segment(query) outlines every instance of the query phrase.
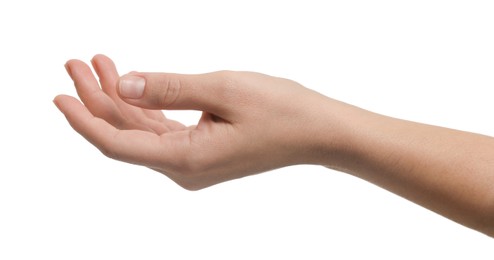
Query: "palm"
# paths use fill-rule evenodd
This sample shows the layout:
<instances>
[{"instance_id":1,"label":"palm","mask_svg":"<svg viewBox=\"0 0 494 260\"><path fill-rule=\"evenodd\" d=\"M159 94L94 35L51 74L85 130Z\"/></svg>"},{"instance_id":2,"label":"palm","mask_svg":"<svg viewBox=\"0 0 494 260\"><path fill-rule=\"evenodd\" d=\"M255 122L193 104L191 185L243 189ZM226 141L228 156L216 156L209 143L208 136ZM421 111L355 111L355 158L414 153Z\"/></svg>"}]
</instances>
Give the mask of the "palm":
<instances>
[{"instance_id":1,"label":"palm","mask_svg":"<svg viewBox=\"0 0 494 260\"><path fill-rule=\"evenodd\" d=\"M85 116L86 120L104 120L96 131L103 135L113 132L112 138L105 137L105 147L98 147L108 156L145 165L152 169L165 174L167 170L161 168L160 159L155 157L160 154L164 157L169 157L160 152L149 153L150 150L160 151L159 142L173 154L180 154L183 149L170 149L179 147L184 148L184 144L190 144L190 133L195 127L187 127L176 121L167 119L161 110L151 110L133 106L125 102L118 96L117 87L119 76L114 63L104 55L98 55L91 61L99 80L99 84L89 67L84 62L77 60L70 60L66 67L69 74L73 80L78 94L85 107L84 108L74 103L73 107L79 110L78 115L83 115L85 110L93 114ZM118 151L125 150L119 147L132 147L134 151L118 154ZM74 128L83 128L91 125L80 120L75 120L82 123ZM142 141L147 139L155 141L146 142L150 145L144 145ZM200 123L206 123L202 119ZM110 144L107 140L113 140Z\"/></svg>"}]
</instances>

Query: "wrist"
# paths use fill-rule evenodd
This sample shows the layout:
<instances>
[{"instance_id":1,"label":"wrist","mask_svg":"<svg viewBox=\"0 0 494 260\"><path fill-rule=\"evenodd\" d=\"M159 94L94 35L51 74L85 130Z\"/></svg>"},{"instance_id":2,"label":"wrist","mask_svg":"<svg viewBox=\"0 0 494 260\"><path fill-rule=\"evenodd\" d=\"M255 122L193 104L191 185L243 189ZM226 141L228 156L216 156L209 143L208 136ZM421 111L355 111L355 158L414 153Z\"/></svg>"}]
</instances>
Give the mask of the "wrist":
<instances>
[{"instance_id":1,"label":"wrist","mask_svg":"<svg viewBox=\"0 0 494 260\"><path fill-rule=\"evenodd\" d=\"M369 131L369 126L379 120L382 116L366 110L326 97L320 103L314 112L317 116L315 120L314 127L309 136L311 140L307 142L311 145L311 157L307 163L321 165L333 169L348 172L353 168L358 160L358 155L362 145L362 140L360 140L365 131Z\"/></svg>"}]
</instances>

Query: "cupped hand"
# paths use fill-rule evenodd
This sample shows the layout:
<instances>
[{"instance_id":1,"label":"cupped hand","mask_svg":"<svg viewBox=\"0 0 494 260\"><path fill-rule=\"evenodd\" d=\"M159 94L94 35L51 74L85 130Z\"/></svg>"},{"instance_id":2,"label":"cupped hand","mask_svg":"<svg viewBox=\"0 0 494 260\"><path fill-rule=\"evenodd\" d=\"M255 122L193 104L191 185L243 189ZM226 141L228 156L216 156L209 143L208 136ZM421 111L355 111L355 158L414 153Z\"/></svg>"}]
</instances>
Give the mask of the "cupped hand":
<instances>
[{"instance_id":1,"label":"cupped hand","mask_svg":"<svg viewBox=\"0 0 494 260\"><path fill-rule=\"evenodd\" d=\"M78 60L71 60L66 63L66 68L75 85L78 94L82 102L70 96L58 95L54 101L72 127L108 157L122 161L146 166L164 174L186 189L195 190L221 182L289 165L303 163L316 163L318 150L317 136L323 123L320 105L328 99L292 81L256 73L224 71L197 75L185 75L165 73L149 73L133 72L120 77L113 62L107 56L97 55L92 59L92 65L99 78L99 84L88 65ZM162 111L173 109L199 110L204 112L197 125L188 127L165 117Z\"/></svg>"}]
</instances>

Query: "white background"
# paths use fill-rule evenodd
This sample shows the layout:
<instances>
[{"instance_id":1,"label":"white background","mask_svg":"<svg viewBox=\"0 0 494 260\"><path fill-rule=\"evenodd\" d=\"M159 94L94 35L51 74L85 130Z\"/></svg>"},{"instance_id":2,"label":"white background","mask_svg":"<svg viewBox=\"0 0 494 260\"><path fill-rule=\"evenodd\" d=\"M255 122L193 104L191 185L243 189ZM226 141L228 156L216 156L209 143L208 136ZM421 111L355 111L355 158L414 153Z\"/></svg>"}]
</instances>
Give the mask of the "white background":
<instances>
[{"instance_id":1,"label":"white background","mask_svg":"<svg viewBox=\"0 0 494 260\"><path fill-rule=\"evenodd\" d=\"M0 259L356 259L493 259L494 240L442 217L370 184L342 173L315 166L295 166L222 184L197 192L185 191L163 176L144 168L107 159L71 129L52 103L53 96L60 93L76 94L63 66L67 59L76 58L88 61L95 53L104 53L114 59L121 74L132 70L198 73L223 69L256 71L292 79L329 96L377 112L401 118L493 135L494 131L492 92L494 80L494 5L489 1L255 1L137 1L133 3L93 1L1 1L0 6L0 134ZM171 116L192 124L198 113L176 113Z\"/></svg>"}]
</instances>

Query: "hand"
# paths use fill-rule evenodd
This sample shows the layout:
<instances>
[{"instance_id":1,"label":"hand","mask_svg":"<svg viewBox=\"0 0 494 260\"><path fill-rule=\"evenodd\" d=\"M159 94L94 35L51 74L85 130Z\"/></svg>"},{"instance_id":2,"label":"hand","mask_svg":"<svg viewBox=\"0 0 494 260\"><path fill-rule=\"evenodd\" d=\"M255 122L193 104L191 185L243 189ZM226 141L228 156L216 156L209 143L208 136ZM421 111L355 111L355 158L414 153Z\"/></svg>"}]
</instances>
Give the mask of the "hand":
<instances>
[{"instance_id":1,"label":"hand","mask_svg":"<svg viewBox=\"0 0 494 260\"><path fill-rule=\"evenodd\" d=\"M146 166L164 174L186 189L195 190L221 182L289 165L303 163L316 163L318 142L314 137L321 121L316 115L321 114L320 104L329 99L292 81L250 72L232 72L226 71L197 75L184 75L161 73L147 73L133 72L120 78L112 61L103 55L96 55L91 62L99 78L99 85L88 66L79 60L71 60L66 63L66 68L73 81L83 104L73 97L62 95L56 97L54 101L74 129L110 158ZM204 111L196 126L187 127L164 116L160 109L186 109ZM326 135L331 134L325 126Z\"/></svg>"}]
</instances>

